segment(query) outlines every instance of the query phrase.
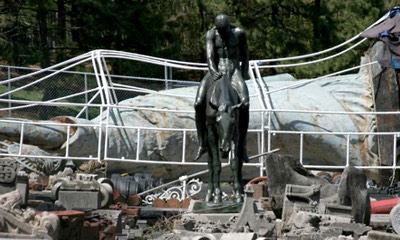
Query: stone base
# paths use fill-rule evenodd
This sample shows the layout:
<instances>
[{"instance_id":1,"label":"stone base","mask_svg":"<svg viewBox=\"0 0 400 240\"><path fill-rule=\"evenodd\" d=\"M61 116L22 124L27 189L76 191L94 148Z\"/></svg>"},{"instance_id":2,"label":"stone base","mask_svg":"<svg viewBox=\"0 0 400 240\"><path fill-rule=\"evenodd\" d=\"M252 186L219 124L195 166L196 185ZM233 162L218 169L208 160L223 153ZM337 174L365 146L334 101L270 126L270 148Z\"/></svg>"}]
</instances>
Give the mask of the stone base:
<instances>
[{"instance_id":1,"label":"stone base","mask_svg":"<svg viewBox=\"0 0 400 240\"><path fill-rule=\"evenodd\" d=\"M240 213L241 209L242 209L243 203L237 203L230 201L225 201L219 204L215 204L211 202L193 201L191 201L191 202L188 209L188 213L200 213L204 214L211 213L232 213L236 214Z\"/></svg>"}]
</instances>

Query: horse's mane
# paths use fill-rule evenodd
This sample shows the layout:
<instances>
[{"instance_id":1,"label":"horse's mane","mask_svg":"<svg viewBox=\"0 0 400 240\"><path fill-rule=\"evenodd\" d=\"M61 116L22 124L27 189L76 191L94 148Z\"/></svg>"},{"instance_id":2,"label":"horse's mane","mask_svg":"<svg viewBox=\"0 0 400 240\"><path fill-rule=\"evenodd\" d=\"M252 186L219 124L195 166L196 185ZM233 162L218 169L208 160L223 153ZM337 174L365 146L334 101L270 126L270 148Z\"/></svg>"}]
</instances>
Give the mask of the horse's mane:
<instances>
[{"instance_id":1,"label":"horse's mane","mask_svg":"<svg viewBox=\"0 0 400 240\"><path fill-rule=\"evenodd\" d=\"M209 91L211 91L210 97L209 101L214 105L217 106L225 105L229 105L231 106L239 103L239 100L237 94L232 85L231 80L227 75L223 75L221 79L219 79L212 84L211 85Z\"/></svg>"}]
</instances>

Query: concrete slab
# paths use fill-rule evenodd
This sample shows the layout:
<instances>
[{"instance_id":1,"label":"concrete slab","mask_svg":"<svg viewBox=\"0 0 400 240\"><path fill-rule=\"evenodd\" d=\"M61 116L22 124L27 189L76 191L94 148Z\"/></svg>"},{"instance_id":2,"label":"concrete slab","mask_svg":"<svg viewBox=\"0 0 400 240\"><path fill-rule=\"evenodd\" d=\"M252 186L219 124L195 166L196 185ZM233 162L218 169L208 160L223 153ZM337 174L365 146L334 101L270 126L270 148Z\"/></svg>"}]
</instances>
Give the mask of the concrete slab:
<instances>
[{"instance_id":1,"label":"concrete slab","mask_svg":"<svg viewBox=\"0 0 400 240\"><path fill-rule=\"evenodd\" d=\"M221 236L220 240L253 240L257 239L257 235L254 233L225 233Z\"/></svg>"},{"instance_id":2,"label":"concrete slab","mask_svg":"<svg viewBox=\"0 0 400 240\"><path fill-rule=\"evenodd\" d=\"M379 228L389 226L391 225L390 215L388 214L371 214L370 226L374 228Z\"/></svg>"},{"instance_id":3,"label":"concrete slab","mask_svg":"<svg viewBox=\"0 0 400 240\"><path fill-rule=\"evenodd\" d=\"M389 233L378 231L369 231L367 235L367 240L400 240L400 235L396 234Z\"/></svg>"}]
</instances>

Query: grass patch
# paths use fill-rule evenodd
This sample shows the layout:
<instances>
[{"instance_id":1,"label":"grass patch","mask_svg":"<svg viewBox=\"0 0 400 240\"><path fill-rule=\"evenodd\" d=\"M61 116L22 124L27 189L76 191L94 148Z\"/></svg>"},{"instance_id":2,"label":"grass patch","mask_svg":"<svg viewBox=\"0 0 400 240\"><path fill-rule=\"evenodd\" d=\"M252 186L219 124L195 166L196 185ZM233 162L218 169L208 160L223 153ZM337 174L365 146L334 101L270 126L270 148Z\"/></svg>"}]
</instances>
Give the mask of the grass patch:
<instances>
[{"instance_id":1,"label":"grass patch","mask_svg":"<svg viewBox=\"0 0 400 240\"><path fill-rule=\"evenodd\" d=\"M11 94L11 98L13 99L20 100L28 100L37 101L41 101L43 97L43 95L41 92L35 91L20 90ZM2 94L8 92L9 90L8 86L0 85L0 93ZM6 98L5 96L4 98Z\"/></svg>"}]
</instances>

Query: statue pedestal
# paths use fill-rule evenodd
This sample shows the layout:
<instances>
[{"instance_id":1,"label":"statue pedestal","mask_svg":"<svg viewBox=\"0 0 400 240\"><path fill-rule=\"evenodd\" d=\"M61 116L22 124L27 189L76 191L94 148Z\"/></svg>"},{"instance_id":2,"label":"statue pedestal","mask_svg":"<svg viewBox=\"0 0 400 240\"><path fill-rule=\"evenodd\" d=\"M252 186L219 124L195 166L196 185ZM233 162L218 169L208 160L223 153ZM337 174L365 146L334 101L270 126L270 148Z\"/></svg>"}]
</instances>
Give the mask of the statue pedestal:
<instances>
[{"instance_id":1,"label":"statue pedestal","mask_svg":"<svg viewBox=\"0 0 400 240\"><path fill-rule=\"evenodd\" d=\"M187 212L183 214L181 219L175 223L175 229L200 233L212 233L253 232L259 234L262 236L273 236L275 227L274 221L275 217L272 212L261 211L256 205L253 195L254 191L251 185L248 185L245 190L245 197L243 203L237 203L233 201L224 201L219 205L205 202L192 200Z\"/></svg>"},{"instance_id":2,"label":"statue pedestal","mask_svg":"<svg viewBox=\"0 0 400 240\"><path fill-rule=\"evenodd\" d=\"M188 209L188 213L199 214L219 214L224 213L235 214L239 214L242 208L243 204L244 203L237 203L230 201L223 201L223 202L219 204L215 204L211 202L193 201L192 200Z\"/></svg>"}]
</instances>

